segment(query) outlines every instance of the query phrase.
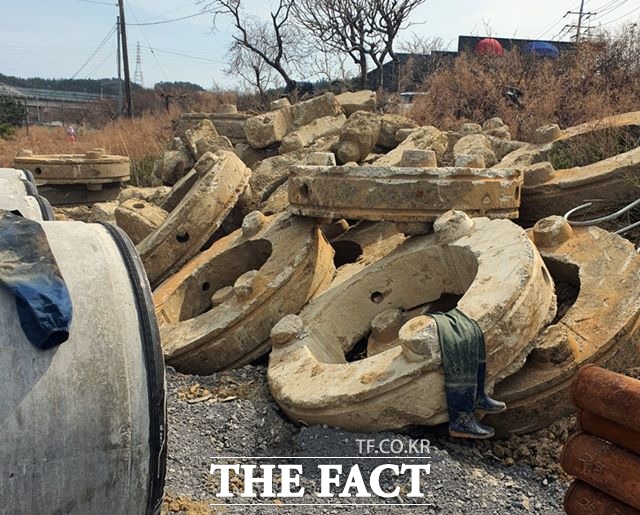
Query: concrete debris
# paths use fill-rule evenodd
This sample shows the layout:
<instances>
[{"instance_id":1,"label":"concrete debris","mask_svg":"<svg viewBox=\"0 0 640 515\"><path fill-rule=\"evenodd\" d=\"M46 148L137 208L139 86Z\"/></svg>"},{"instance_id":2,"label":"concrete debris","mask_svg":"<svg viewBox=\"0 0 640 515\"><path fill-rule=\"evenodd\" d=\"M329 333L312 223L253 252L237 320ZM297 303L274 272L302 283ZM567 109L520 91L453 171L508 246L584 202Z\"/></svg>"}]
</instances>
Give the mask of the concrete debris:
<instances>
[{"instance_id":1,"label":"concrete debris","mask_svg":"<svg viewBox=\"0 0 640 515\"><path fill-rule=\"evenodd\" d=\"M373 111L376 106L377 97L375 91L366 90L353 92L347 92L337 95L336 99L348 117L357 111Z\"/></svg>"},{"instance_id":2,"label":"concrete debris","mask_svg":"<svg viewBox=\"0 0 640 515\"><path fill-rule=\"evenodd\" d=\"M480 162L485 164L481 167L491 167L498 163L490 141L483 134L471 134L462 137L453 147L453 153L454 159L461 155L468 156L476 156L481 158Z\"/></svg>"},{"instance_id":3,"label":"concrete debris","mask_svg":"<svg viewBox=\"0 0 640 515\"><path fill-rule=\"evenodd\" d=\"M391 150L398 146L399 142L397 136L398 131L418 128L418 124L414 121L406 117L392 114L386 114L382 116L382 123L379 138L377 142L377 145L387 150Z\"/></svg>"},{"instance_id":4,"label":"concrete debris","mask_svg":"<svg viewBox=\"0 0 640 515\"><path fill-rule=\"evenodd\" d=\"M571 227L561 215L588 199L601 198L613 203L638 197L628 178L640 171L640 111L561 130L557 125L539 128L532 144L512 140L510 128L499 118L461 125L451 132L417 124L404 116L376 112L376 93L364 91L335 96L330 93L294 104L283 98L272 102L268 113L252 116L226 104L216 113L183 114L154 172L165 187L123 189L117 172L102 186L101 203L75 210L56 210L56 215L118 223L136 244L152 287L167 364L185 373L204 374L240 367L271 351L268 375L271 391L284 412L296 423L336 425L351 431L376 431L443 423L447 419L442 360L430 313L458 308L479 323L488 346L487 392L508 405L505 412L484 418L500 436L523 434L550 426L570 413L570 383L581 366L591 362L617 371L640 364L640 258L631 243L602 229ZM617 502L612 492L588 492L580 484L577 491L613 504ZM87 198L87 183L66 185L77 198ZM602 419L585 419L585 427L609 428L601 413L591 414ZM211 392L190 399L193 403L212 404ZM98 150L82 158L105 163L107 158ZM513 461L522 455L495 451L498 458ZM593 139L610 141L612 145L593 145ZM44 182L42 169L35 179Z\"/></svg>"},{"instance_id":5,"label":"concrete debris","mask_svg":"<svg viewBox=\"0 0 640 515\"><path fill-rule=\"evenodd\" d=\"M115 218L117 225L125 231L132 241L136 245L154 231L158 229L165 221L168 215L166 211L155 205L140 199L132 198L120 204L115 210Z\"/></svg>"},{"instance_id":6,"label":"concrete debris","mask_svg":"<svg viewBox=\"0 0 640 515\"><path fill-rule=\"evenodd\" d=\"M183 138L187 129L193 128L197 127L200 122L206 119L212 122L219 136L223 136L228 138L234 146L239 143L246 142L245 129L245 124L250 115L243 113L238 113L237 108L230 109L222 104L217 113L186 113L181 116L174 128L174 132L182 138Z\"/></svg>"},{"instance_id":7,"label":"concrete debris","mask_svg":"<svg viewBox=\"0 0 640 515\"><path fill-rule=\"evenodd\" d=\"M269 351L269 332L285 313L297 313L317 293L327 287L334 276L333 251L313 221L284 214L269 219L257 211L246 217L242 229L214 243L212 247L197 256L157 289L154 296L167 363L179 370L205 375L218 370L240 367Z\"/></svg>"},{"instance_id":8,"label":"concrete debris","mask_svg":"<svg viewBox=\"0 0 640 515\"><path fill-rule=\"evenodd\" d=\"M195 255L220 226L226 217L231 211L248 184L251 171L231 152L221 151L212 158L212 166L194 185L188 193L172 211L161 226L139 243L138 250L151 284L156 285Z\"/></svg>"},{"instance_id":9,"label":"concrete debris","mask_svg":"<svg viewBox=\"0 0 640 515\"><path fill-rule=\"evenodd\" d=\"M278 153L282 154L306 148L312 145L317 139L325 137L338 135L346 121L346 115L340 115L338 116L328 116L315 119L311 123L293 131L283 138Z\"/></svg>"},{"instance_id":10,"label":"concrete debris","mask_svg":"<svg viewBox=\"0 0 640 515\"><path fill-rule=\"evenodd\" d=\"M354 431L377 431L404 427L413 424L432 425L447 421L443 373L439 362L439 348L425 353L417 323L446 293L460 296L456 306L478 322L484 333L487 346L489 387L522 367L538 333L555 314L554 288L541 257L522 229L507 220L470 219L461 213L441 222L437 234L410 238L393 252L333 286L312 302L298 315L305 329L279 345L274 339L268 373L271 391L285 413L295 421L311 424L325 424ZM346 358L362 336L370 333L372 321L376 319L376 337L385 341L402 320L388 310L410 310L421 309L400 328L393 346L377 354L353 361Z\"/></svg>"},{"instance_id":11,"label":"concrete debris","mask_svg":"<svg viewBox=\"0 0 640 515\"><path fill-rule=\"evenodd\" d=\"M132 198L141 199L159 206L163 203L165 199L172 189L168 186L148 187L134 187L130 186L122 190L117 199L120 204Z\"/></svg>"},{"instance_id":12,"label":"concrete debris","mask_svg":"<svg viewBox=\"0 0 640 515\"><path fill-rule=\"evenodd\" d=\"M406 136L399 145L384 156L373 163L377 166L400 166L402 162L402 157L405 150L410 149L432 150L435 152L439 163L444 155L448 145L448 139L446 135L435 127L429 126L411 130L407 129L400 129L397 133L397 139L399 134L409 131Z\"/></svg>"},{"instance_id":13,"label":"concrete debris","mask_svg":"<svg viewBox=\"0 0 640 515\"><path fill-rule=\"evenodd\" d=\"M90 215L88 221L90 223L107 223L116 224L115 210L119 206L118 202L106 202L104 203L96 203L92 206Z\"/></svg>"},{"instance_id":14,"label":"concrete debris","mask_svg":"<svg viewBox=\"0 0 640 515\"><path fill-rule=\"evenodd\" d=\"M315 119L330 116L334 117L342 114L342 110L333 93L327 93L318 97L292 105L282 107L276 110L249 118L245 125L245 133L249 144L256 149L261 149L280 142L289 133L299 128L312 123Z\"/></svg>"},{"instance_id":15,"label":"concrete debris","mask_svg":"<svg viewBox=\"0 0 640 515\"><path fill-rule=\"evenodd\" d=\"M339 164L344 164L352 162L358 163L364 160L372 150L380 138L382 123L382 117L375 113L362 111L358 111L351 116L340 133L339 140L336 149L336 159Z\"/></svg>"}]
</instances>

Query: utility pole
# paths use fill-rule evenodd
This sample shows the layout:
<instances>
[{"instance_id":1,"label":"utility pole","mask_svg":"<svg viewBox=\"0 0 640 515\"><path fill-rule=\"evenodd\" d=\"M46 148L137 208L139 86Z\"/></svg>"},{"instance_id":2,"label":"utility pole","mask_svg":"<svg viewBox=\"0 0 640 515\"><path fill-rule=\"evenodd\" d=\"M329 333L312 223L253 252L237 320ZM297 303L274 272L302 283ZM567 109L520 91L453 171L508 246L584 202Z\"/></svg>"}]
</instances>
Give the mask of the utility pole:
<instances>
[{"instance_id":1,"label":"utility pole","mask_svg":"<svg viewBox=\"0 0 640 515\"><path fill-rule=\"evenodd\" d=\"M123 111L123 89L121 73L121 31L120 18L118 15L117 20L117 68L118 90L118 115L120 116Z\"/></svg>"},{"instance_id":2,"label":"utility pole","mask_svg":"<svg viewBox=\"0 0 640 515\"><path fill-rule=\"evenodd\" d=\"M564 17L571 15L577 15L578 17L577 24L575 25L570 24L564 26L563 31L571 30L572 29L576 29L575 41L577 44L580 40L582 33L583 25L583 21L597 14L597 12L584 12L584 5L585 1L581 0L580 10L576 12L577 11L567 11ZM592 27L587 27L587 33L591 28Z\"/></svg>"},{"instance_id":3,"label":"utility pole","mask_svg":"<svg viewBox=\"0 0 640 515\"><path fill-rule=\"evenodd\" d=\"M131 94L131 86L127 44L126 33L126 27L124 7L124 0L118 0L120 16L122 44L122 53L124 69L125 93L127 108L127 116L131 118L133 117L133 110Z\"/></svg>"}]
</instances>

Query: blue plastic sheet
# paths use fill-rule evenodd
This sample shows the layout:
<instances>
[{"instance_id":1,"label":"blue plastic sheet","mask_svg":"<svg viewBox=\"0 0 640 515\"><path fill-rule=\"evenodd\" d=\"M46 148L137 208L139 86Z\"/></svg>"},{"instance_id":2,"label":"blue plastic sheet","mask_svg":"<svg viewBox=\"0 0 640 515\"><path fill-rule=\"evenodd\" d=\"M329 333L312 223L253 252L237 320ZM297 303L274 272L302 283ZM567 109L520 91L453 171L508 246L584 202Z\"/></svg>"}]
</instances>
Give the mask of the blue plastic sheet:
<instances>
[{"instance_id":1,"label":"blue plastic sheet","mask_svg":"<svg viewBox=\"0 0 640 515\"><path fill-rule=\"evenodd\" d=\"M28 340L39 349L49 349L68 340L72 316L72 302L67 288L45 234L40 224L0 209L0 286L11 292L15 298L17 312L21 326Z\"/></svg>"}]
</instances>

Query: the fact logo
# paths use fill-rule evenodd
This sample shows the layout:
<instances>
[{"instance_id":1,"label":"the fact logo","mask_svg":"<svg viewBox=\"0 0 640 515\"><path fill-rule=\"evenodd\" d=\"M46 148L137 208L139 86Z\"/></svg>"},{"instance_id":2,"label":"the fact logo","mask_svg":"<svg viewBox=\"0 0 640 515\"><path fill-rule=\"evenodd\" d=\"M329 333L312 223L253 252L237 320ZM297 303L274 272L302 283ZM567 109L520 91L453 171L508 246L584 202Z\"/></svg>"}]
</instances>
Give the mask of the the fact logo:
<instances>
[{"instance_id":1,"label":"the fact logo","mask_svg":"<svg viewBox=\"0 0 640 515\"><path fill-rule=\"evenodd\" d=\"M425 497L424 481L431 472L429 441L425 440L394 440L388 439L379 441L363 439L356 441L360 456L340 457L237 457L213 458L209 473L219 478L219 490L215 496L219 498L299 498L311 496L325 499L336 498L376 498L386 499L404 497L416 499ZM253 464L239 464L239 460L253 462Z\"/></svg>"}]
</instances>

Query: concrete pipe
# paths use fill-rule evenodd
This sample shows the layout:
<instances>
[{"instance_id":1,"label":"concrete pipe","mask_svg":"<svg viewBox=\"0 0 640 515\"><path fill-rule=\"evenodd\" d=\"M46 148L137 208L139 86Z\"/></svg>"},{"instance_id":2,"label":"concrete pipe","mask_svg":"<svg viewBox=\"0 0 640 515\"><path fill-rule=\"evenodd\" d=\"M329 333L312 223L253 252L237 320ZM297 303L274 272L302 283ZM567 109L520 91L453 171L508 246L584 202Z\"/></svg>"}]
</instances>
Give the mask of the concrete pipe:
<instances>
[{"instance_id":1,"label":"concrete pipe","mask_svg":"<svg viewBox=\"0 0 640 515\"><path fill-rule=\"evenodd\" d=\"M4 287L0 289L0 375L3 379L3 394L0 398L0 513L31 515L58 513L73 514L126 514L159 513L162 500L166 454L166 421L164 367L150 290L140 261L129 239L118 229L112 226L74 222L42 222L43 228L71 295L74 313L69 340L47 351L41 351L29 343L20 327L14 297Z\"/></svg>"},{"instance_id":2,"label":"concrete pipe","mask_svg":"<svg viewBox=\"0 0 640 515\"><path fill-rule=\"evenodd\" d=\"M0 168L0 209L17 212L26 218L38 221L55 219L51 206L47 200L39 195L35 183L33 176L30 171L8 168Z\"/></svg>"}]
</instances>

